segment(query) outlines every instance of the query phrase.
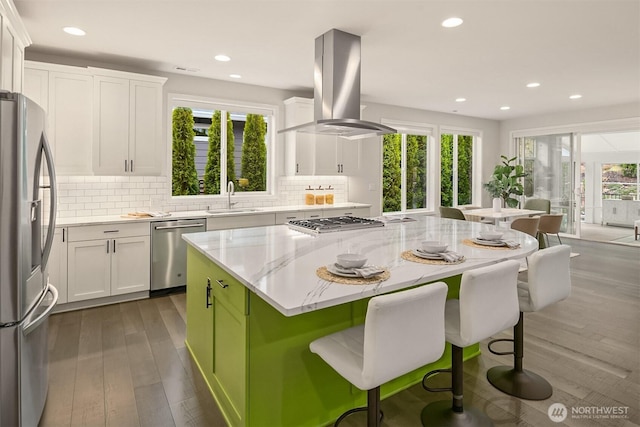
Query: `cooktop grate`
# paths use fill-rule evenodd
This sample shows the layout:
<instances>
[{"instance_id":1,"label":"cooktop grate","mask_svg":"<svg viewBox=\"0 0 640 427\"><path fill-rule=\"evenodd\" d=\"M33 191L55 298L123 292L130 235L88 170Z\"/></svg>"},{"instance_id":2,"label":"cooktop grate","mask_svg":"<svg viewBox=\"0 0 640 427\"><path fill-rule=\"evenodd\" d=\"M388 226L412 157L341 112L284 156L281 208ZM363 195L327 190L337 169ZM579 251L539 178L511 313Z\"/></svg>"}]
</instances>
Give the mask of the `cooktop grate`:
<instances>
[{"instance_id":1,"label":"cooktop grate","mask_svg":"<svg viewBox=\"0 0 640 427\"><path fill-rule=\"evenodd\" d=\"M297 220L288 221L289 227L296 230L315 233L323 233L361 229L380 227L384 226L384 223L380 221L372 219L349 216L342 216L338 217L318 218Z\"/></svg>"}]
</instances>

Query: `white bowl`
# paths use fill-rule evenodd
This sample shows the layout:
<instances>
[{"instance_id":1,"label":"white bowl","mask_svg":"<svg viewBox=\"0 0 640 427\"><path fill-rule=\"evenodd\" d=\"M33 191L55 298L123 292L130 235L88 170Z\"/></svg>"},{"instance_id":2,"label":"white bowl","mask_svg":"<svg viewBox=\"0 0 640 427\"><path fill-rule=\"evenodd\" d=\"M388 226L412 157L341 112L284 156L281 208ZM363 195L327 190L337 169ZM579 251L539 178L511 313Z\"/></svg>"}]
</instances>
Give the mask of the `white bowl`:
<instances>
[{"instance_id":1,"label":"white bowl","mask_svg":"<svg viewBox=\"0 0 640 427\"><path fill-rule=\"evenodd\" d=\"M357 268L361 267L366 263L367 259L364 255L360 254L352 253L341 254L337 255L337 263L343 267L348 268Z\"/></svg>"},{"instance_id":2,"label":"white bowl","mask_svg":"<svg viewBox=\"0 0 640 427\"><path fill-rule=\"evenodd\" d=\"M440 253L445 252L448 246L447 244L439 241L423 241L421 244L422 250L429 253Z\"/></svg>"},{"instance_id":3,"label":"white bowl","mask_svg":"<svg viewBox=\"0 0 640 427\"><path fill-rule=\"evenodd\" d=\"M483 231L481 232L480 233L480 237L485 240L498 240L502 238L503 234L502 232L494 231Z\"/></svg>"}]
</instances>

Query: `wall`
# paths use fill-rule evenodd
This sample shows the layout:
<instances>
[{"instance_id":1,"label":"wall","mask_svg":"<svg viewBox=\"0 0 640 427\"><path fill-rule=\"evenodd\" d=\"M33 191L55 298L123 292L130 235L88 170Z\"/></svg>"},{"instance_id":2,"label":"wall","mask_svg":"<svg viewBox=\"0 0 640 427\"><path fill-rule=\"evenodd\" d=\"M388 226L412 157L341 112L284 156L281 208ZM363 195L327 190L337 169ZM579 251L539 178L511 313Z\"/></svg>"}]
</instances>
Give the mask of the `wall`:
<instances>
[{"instance_id":1,"label":"wall","mask_svg":"<svg viewBox=\"0 0 640 427\"><path fill-rule=\"evenodd\" d=\"M631 103L600 108L584 109L561 113L541 115L503 121L500 125L500 145L503 151L513 155L515 148L512 142L512 132L525 133L529 132L539 134L562 132L570 132L591 133L630 130L640 130L640 103ZM599 164L608 162L623 163L632 163L640 160L638 152L629 153L615 152L604 152L583 154L581 161L586 165L585 178L585 222L601 223L602 207L600 194L601 182L599 175Z\"/></svg>"},{"instance_id":2,"label":"wall","mask_svg":"<svg viewBox=\"0 0 640 427\"><path fill-rule=\"evenodd\" d=\"M482 146L473 155L480 155L480 174L482 183L488 179L501 154L499 140L499 121L482 119L452 114L370 103L363 101L366 106L362 114L363 119L375 122L379 122L384 119L433 125L437 134L441 127L465 129L482 132ZM382 200L382 142L380 138L363 140L362 158L360 163L368 166L362 167L357 175L350 176L349 183L349 196L351 201L372 204L372 215L380 215ZM479 204L490 207L491 201L487 193L480 190L482 200L474 201L474 204ZM430 174L430 178L437 180L439 186L439 170ZM435 135L436 144L439 140L439 136Z\"/></svg>"},{"instance_id":3,"label":"wall","mask_svg":"<svg viewBox=\"0 0 640 427\"><path fill-rule=\"evenodd\" d=\"M141 68L119 66L94 60L27 52L27 59L37 61L79 66L91 66L125 71L159 75L168 78L164 86L164 126L159 147L164 155L165 172L159 177L63 177L65 203L62 203L61 216L90 215L102 215L106 213L125 213L132 210L153 209L176 210L200 209L207 206L218 207L226 203L223 198L200 201L186 201L169 196L169 183L167 178L169 145L167 136L170 131L169 114L166 110L168 93L175 93L275 105L279 107L278 127L282 128L284 124L284 100L294 96L311 98L313 93L290 91L215 80L180 74L157 73ZM276 181L276 196L267 200L242 202L242 206L267 206L281 204L299 204L303 200L305 187L332 184L337 190L335 194L336 202L348 201L372 204L372 215L379 215L381 211L382 144L380 137L362 141L363 146L360 171L349 178L341 177L284 177L284 136L278 135L276 139L275 170L279 177ZM502 152L498 143L499 135L499 125L497 121L480 119L458 115L370 103L363 100L365 106L362 119L378 122L384 119L436 125L436 132L443 126L479 131L483 137L483 144L476 154L480 156L480 173L483 181L487 179ZM486 192L482 192L482 205L489 206L490 201ZM112 197L115 201L113 205L105 206L110 201L103 201L103 196ZM439 180L439 171L431 177Z\"/></svg>"}]
</instances>

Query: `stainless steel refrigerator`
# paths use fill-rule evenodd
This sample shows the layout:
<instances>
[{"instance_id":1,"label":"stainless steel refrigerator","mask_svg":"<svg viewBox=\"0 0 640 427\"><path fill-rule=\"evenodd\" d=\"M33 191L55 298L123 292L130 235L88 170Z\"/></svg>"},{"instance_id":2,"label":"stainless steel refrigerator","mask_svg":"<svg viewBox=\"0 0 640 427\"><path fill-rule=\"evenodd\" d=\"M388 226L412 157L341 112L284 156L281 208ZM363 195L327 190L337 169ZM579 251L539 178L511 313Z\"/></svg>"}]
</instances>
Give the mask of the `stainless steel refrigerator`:
<instances>
[{"instance_id":1,"label":"stainless steel refrigerator","mask_svg":"<svg viewBox=\"0 0 640 427\"><path fill-rule=\"evenodd\" d=\"M57 289L48 282L47 264L53 241L56 207L55 176L51 152L45 134L45 113L39 106L21 94L0 92L0 426L37 426L43 411L46 398L48 382L48 356L47 335L48 317L57 301Z\"/></svg>"}]
</instances>

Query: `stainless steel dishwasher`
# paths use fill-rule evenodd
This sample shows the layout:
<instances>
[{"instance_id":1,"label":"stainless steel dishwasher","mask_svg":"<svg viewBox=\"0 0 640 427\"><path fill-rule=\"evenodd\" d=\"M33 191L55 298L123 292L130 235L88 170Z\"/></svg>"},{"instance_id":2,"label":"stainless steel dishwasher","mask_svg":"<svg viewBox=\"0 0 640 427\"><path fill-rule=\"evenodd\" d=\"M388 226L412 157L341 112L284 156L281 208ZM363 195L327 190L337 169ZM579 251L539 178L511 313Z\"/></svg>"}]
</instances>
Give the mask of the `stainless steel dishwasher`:
<instances>
[{"instance_id":1,"label":"stainless steel dishwasher","mask_svg":"<svg viewBox=\"0 0 640 427\"><path fill-rule=\"evenodd\" d=\"M186 253L187 243L182 239L182 235L187 233L202 232L206 231L206 219L198 219L168 220L151 223L151 241L152 245L151 264L151 282L150 289L151 293L169 292L175 288L186 286Z\"/></svg>"}]
</instances>

